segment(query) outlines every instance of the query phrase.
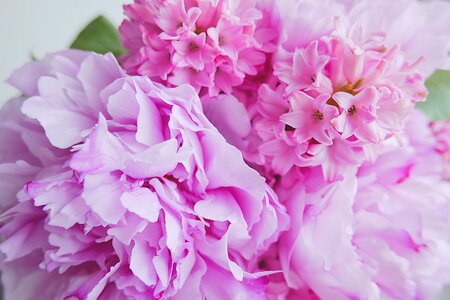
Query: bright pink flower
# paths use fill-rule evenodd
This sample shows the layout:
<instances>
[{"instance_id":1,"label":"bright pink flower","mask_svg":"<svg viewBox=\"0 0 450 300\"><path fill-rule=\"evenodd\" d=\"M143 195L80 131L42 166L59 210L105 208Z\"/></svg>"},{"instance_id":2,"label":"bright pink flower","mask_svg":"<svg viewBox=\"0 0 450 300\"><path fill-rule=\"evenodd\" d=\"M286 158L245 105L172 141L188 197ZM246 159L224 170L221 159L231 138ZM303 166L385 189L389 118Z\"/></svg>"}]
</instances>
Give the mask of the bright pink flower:
<instances>
[{"instance_id":1,"label":"bright pink flower","mask_svg":"<svg viewBox=\"0 0 450 300\"><path fill-rule=\"evenodd\" d=\"M160 27L162 31L161 36L166 39L175 39L180 36L187 31L195 31L195 23L199 17L201 13L200 9L196 7L189 8L187 12L184 1L176 1L168 1L167 4L160 9L160 13L155 19L155 23Z\"/></svg>"},{"instance_id":2,"label":"bright pink flower","mask_svg":"<svg viewBox=\"0 0 450 300\"><path fill-rule=\"evenodd\" d=\"M172 45L175 50L174 54L173 59L174 64L179 67L193 67L197 71L201 71L204 69L204 65L205 61L210 62L214 56L212 48L205 44L206 34L202 32L198 35L193 34L177 41L173 41Z\"/></svg>"},{"instance_id":3,"label":"bright pink flower","mask_svg":"<svg viewBox=\"0 0 450 300\"><path fill-rule=\"evenodd\" d=\"M134 3L125 6L125 13L129 19L124 21L120 28L121 38L129 54L123 57L124 68L130 73L150 76L153 80L176 85L183 83L190 83L199 93L215 96L221 92L231 94L233 87L241 85L245 76L257 74L256 68L264 63L266 56L266 52L274 52L273 41L279 32L274 30L270 20L265 21L261 20L268 13L263 13L267 5L261 4L261 11L257 6L256 1L229 0L221 1L208 0L204 1L169 0L154 1L144 0L135 0ZM201 72L201 75L189 71L190 67Z\"/></svg>"},{"instance_id":4,"label":"bright pink flower","mask_svg":"<svg viewBox=\"0 0 450 300\"><path fill-rule=\"evenodd\" d=\"M210 90L210 94L214 95L218 95L220 91L222 91L227 94L231 94L234 87L242 84L245 74L236 69L231 59L225 57L217 60L216 65L216 69L214 75L214 83Z\"/></svg>"},{"instance_id":5,"label":"bright pink flower","mask_svg":"<svg viewBox=\"0 0 450 300\"><path fill-rule=\"evenodd\" d=\"M3 282L7 299L34 299L39 292L47 299L154 299L214 299L218 295L225 299L264 299L264 287L257 272L250 270L248 263L269 248L278 238L280 231L286 230L289 220L273 191L265 183L265 179L245 164L239 151L227 143L203 114L198 96L192 87L185 85L170 89L153 82L148 77L126 76L112 55L104 56L86 52L67 51L49 55L42 61L29 63L15 73L9 81L21 90L28 98L15 100L7 104L1 114L7 116L0 127L3 151L0 163L0 178L9 186L2 190L2 217L0 251L3 255L1 267Z\"/></svg>"},{"instance_id":6,"label":"bright pink flower","mask_svg":"<svg viewBox=\"0 0 450 300\"><path fill-rule=\"evenodd\" d=\"M229 57L232 61L236 61L238 58L238 54L243 50L250 47L250 43L249 38L244 32L244 26L240 25L236 25L230 20L226 18L221 18L215 28L213 27L209 28L207 32L214 44L215 48L219 50L223 54Z\"/></svg>"},{"instance_id":7,"label":"bright pink flower","mask_svg":"<svg viewBox=\"0 0 450 300\"><path fill-rule=\"evenodd\" d=\"M198 86L213 87L214 85L214 80L205 70L209 70L213 65L207 65L206 68L201 71L196 70L193 68L189 68L184 67L178 68L173 68L175 74L167 80L169 83L175 86L178 86L188 82L194 86Z\"/></svg>"}]
</instances>

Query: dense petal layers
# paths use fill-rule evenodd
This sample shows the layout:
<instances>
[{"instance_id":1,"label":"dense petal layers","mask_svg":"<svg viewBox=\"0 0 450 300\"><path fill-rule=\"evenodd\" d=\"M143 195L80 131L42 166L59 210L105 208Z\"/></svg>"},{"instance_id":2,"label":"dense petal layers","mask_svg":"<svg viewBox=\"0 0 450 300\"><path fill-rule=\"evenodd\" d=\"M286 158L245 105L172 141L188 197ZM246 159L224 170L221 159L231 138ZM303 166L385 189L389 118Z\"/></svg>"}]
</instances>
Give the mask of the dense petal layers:
<instances>
[{"instance_id":1,"label":"dense petal layers","mask_svg":"<svg viewBox=\"0 0 450 300\"><path fill-rule=\"evenodd\" d=\"M272 179L287 174L293 169L321 165L324 178L328 181L341 180L343 173L351 173L365 161L374 159L374 150L386 140L402 132L405 121L417 102L426 100L425 78L438 68L445 68L448 63L450 33L443 22L450 10L448 3L421 3L407 0L393 3L389 1L307 1L276 1L271 16L275 21L267 23L280 33L277 50L269 57L256 77L246 77L242 85L235 88L233 93L239 101L245 105L253 128L241 144L245 159L260 166L266 176ZM443 12L433 21L431 17L439 9ZM436 35L424 34L430 31L430 27L435 29ZM429 43L436 46L434 51L428 48ZM410 29L415 28L414 39ZM218 127L223 126L215 121Z\"/></svg>"},{"instance_id":2,"label":"dense petal layers","mask_svg":"<svg viewBox=\"0 0 450 300\"><path fill-rule=\"evenodd\" d=\"M310 288L320 299L432 299L450 279L449 274L450 263L448 255L450 248L450 239L448 233L450 229L450 183L442 178L442 159L434 147L427 119L416 111L407 123L407 132L400 147L395 141L385 147L374 162L367 162L354 174L331 184L324 182L319 171L314 169L307 173L297 182L281 182L277 190L291 216L298 216L292 223L291 229L281 237L279 244L280 263L283 267L287 285L294 291L307 293Z\"/></svg>"},{"instance_id":3,"label":"dense petal layers","mask_svg":"<svg viewBox=\"0 0 450 300\"><path fill-rule=\"evenodd\" d=\"M123 57L124 66L130 73L146 75L157 81L170 85L179 85L183 83L189 83L202 94L216 95L221 92L231 94L233 87L240 85L246 76L256 75L258 69L264 62L267 54L274 50L273 44L278 32L265 24L263 17L266 12L258 7L258 1L252 0L201 1L169 0L159 1L137 0L125 6L125 13L128 17L120 27L121 37L129 53Z\"/></svg>"},{"instance_id":4,"label":"dense petal layers","mask_svg":"<svg viewBox=\"0 0 450 300\"><path fill-rule=\"evenodd\" d=\"M259 282L258 275L249 271L248 261L266 251L288 225L289 219L274 193L259 174L246 165L239 151L225 140L204 116L199 99L193 88L185 84L169 90L145 77L126 76L112 55L99 55L85 52L67 51L49 55L44 60L28 64L14 74L10 82L21 89L27 97L11 101L1 112L9 118L2 122L2 137L15 151L3 144L0 173L10 184L2 191L3 207L0 250L3 254L2 273L7 299L16 299L22 285L14 286L25 266L28 275L20 281L28 286L29 294L21 294L23 299L31 299L48 282L46 299L63 299L75 297L82 299L216 299L221 287L223 299L246 298L263 298L263 287Z\"/></svg>"}]
</instances>

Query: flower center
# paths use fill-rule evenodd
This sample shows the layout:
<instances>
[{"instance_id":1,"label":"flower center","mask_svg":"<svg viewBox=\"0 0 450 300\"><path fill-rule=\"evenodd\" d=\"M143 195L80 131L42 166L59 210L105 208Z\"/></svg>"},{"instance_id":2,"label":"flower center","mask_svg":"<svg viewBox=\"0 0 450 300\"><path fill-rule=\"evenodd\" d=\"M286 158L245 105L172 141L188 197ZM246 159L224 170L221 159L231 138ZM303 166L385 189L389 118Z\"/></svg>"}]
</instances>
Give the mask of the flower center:
<instances>
[{"instance_id":1,"label":"flower center","mask_svg":"<svg viewBox=\"0 0 450 300\"><path fill-rule=\"evenodd\" d=\"M356 107L354 106L356 105L353 105L349 108L348 113L350 115L354 115L357 111Z\"/></svg>"},{"instance_id":2,"label":"flower center","mask_svg":"<svg viewBox=\"0 0 450 300\"><path fill-rule=\"evenodd\" d=\"M316 110L313 114L313 118L316 120L323 120L323 113L321 113L321 112L317 110L317 112Z\"/></svg>"},{"instance_id":3,"label":"flower center","mask_svg":"<svg viewBox=\"0 0 450 300\"><path fill-rule=\"evenodd\" d=\"M260 260L258 263L258 268L261 269L265 269L267 266L267 264L265 260Z\"/></svg>"},{"instance_id":4,"label":"flower center","mask_svg":"<svg viewBox=\"0 0 450 300\"><path fill-rule=\"evenodd\" d=\"M190 42L188 45L188 50L192 52L194 52L198 50L199 50L200 47L194 42Z\"/></svg>"},{"instance_id":5,"label":"flower center","mask_svg":"<svg viewBox=\"0 0 450 300\"><path fill-rule=\"evenodd\" d=\"M223 35L219 35L218 40L218 42L219 46L223 46L225 43L225 39Z\"/></svg>"}]
</instances>

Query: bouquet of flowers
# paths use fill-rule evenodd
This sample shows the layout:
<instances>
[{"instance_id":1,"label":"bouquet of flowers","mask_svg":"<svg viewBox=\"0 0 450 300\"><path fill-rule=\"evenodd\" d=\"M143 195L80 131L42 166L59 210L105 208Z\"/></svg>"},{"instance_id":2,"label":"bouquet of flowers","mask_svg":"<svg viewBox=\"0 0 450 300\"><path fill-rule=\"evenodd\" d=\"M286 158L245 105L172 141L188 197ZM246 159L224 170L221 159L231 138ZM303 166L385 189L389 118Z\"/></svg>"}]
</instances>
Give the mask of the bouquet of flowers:
<instances>
[{"instance_id":1,"label":"bouquet of flowers","mask_svg":"<svg viewBox=\"0 0 450 300\"><path fill-rule=\"evenodd\" d=\"M12 74L8 81L22 94L6 103L0 113L0 246L2 283L6 300L57 299L343 299L433 299L450 280L450 120L450 36L450 3L441 1L387 0L137 0L124 6L125 18L118 31L102 16L94 20L79 35L70 48L27 63Z\"/></svg>"}]
</instances>

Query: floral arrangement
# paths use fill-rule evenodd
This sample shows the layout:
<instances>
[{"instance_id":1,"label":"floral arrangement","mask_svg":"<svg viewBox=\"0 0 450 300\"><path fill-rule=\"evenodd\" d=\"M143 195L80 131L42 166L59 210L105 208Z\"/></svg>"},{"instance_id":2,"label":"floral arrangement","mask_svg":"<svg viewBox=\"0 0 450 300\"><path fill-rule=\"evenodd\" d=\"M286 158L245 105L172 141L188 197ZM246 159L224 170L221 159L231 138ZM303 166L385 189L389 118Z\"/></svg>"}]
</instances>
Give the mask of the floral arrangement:
<instances>
[{"instance_id":1,"label":"floral arrangement","mask_svg":"<svg viewBox=\"0 0 450 300\"><path fill-rule=\"evenodd\" d=\"M0 267L5 299L297 299L433 299L450 280L450 70L450 4L442 1L422 2L414 0L136 0L124 6L125 18L118 31L103 17L97 18L81 32L70 48L30 62L15 71L7 81L22 94L6 103L0 112Z\"/></svg>"}]
</instances>

